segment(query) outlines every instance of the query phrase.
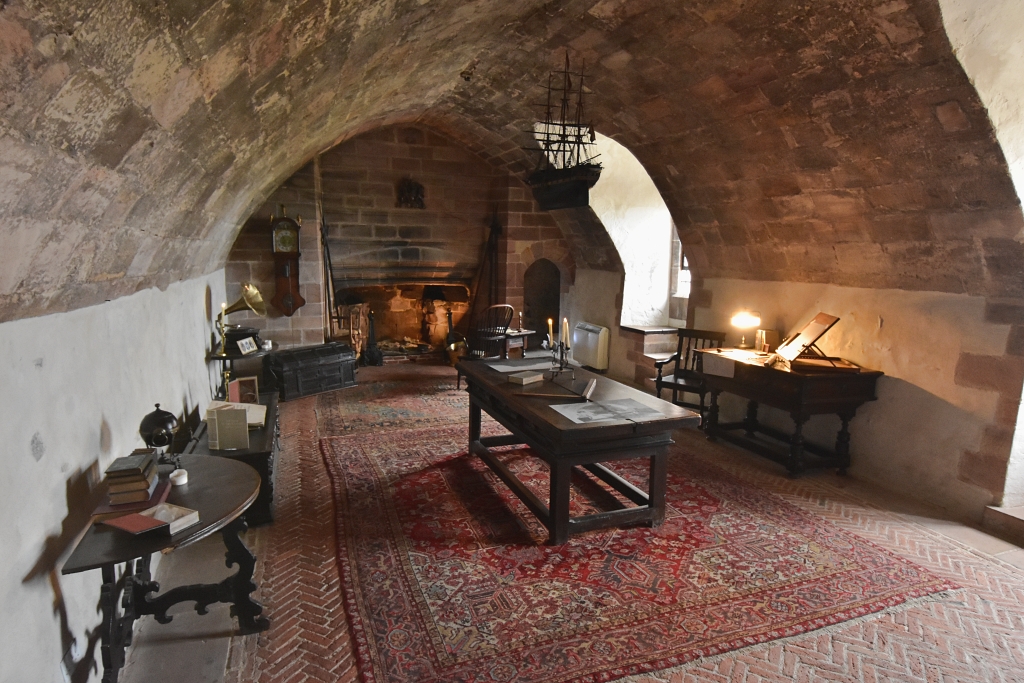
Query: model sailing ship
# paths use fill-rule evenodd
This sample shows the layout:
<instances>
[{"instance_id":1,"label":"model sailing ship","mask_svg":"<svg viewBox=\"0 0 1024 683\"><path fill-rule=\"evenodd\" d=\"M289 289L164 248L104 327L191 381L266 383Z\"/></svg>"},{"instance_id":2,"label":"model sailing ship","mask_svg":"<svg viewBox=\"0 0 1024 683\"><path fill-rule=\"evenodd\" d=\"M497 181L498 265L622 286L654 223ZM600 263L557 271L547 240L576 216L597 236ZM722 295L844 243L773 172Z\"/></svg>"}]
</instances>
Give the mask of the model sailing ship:
<instances>
[{"instance_id":1,"label":"model sailing ship","mask_svg":"<svg viewBox=\"0 0 1024 683\"><path fill-rule=\"evenodd\" d=\"M602 167L590 153L596 137L592 124L585 119L584 102L584 79L583 68L578 74L570 71L568 54L566 54L564 70L549 73L544 120L538 123L534 134L540 145L540 155L537 168L526 180L542 210L582 207L589 205L589 190L599 179ZM574 85L573 77L578 78L578 85Z\"/></svg>"}]
</instances>

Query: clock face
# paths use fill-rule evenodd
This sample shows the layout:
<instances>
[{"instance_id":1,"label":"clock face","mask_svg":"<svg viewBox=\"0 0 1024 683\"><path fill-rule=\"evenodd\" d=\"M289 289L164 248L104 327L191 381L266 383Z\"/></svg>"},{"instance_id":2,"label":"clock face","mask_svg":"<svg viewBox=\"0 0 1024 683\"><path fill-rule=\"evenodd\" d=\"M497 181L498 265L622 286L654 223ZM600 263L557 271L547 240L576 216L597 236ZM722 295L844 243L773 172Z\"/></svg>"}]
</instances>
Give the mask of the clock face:
<instances>
[{"instance_id":1,"label":"clock face","mask_svg":"<svg viewBox=\"0 0 1024 683\"><path fill-rule=\"evenodd\" d=\"M292 253L298 251L298 235L296 230L286 227L275 229L273 236L273 249L275 253Z\"/></svg>"}]
</instances>

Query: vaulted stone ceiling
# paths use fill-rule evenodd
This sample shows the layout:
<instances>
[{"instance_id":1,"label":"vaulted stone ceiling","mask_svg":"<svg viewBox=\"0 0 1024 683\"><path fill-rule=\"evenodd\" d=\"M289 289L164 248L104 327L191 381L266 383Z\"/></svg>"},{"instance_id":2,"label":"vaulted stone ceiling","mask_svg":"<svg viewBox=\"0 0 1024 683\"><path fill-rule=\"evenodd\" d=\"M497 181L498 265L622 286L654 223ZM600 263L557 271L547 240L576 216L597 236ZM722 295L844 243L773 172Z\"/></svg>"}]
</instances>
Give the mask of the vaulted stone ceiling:
<instances>
[{"instance_id":1,"label":"vaulted stone ceiling","mask_svg":"<svg viewBox=\"0 0 1024 683\"><path fill-rule=\"evenodd\" d=\"M320 150L381 125L414 121L452 137L495 164L521 175L530 167L528 130L548 72L569 52L575 66L587 65L595 127L630 148L652 175L671 211L698 275L820 282L1005 296L1022 295L1021 211L984 109L950 50L935 0L836 0L820 3L785 0L598 0L470 2L463 0L166 0L46 1L0 0L0 204L0 321L67 310L221 268L239 227L270 192Z\"/></svg>"}]
</instances>

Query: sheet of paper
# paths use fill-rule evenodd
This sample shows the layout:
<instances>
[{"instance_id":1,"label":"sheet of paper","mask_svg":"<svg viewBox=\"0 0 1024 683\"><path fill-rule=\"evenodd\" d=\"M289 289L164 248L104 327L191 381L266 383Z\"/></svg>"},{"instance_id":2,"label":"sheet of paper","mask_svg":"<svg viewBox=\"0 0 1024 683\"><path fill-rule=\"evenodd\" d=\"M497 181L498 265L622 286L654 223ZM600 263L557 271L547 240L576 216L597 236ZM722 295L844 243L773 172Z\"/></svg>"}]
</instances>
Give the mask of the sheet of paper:
<instances>
[{"instance_id":1,"label":"sheet of paper","mask_svg":"<svg viewBox=\"0 0 1024 683\"><path fill-rule=\"evenodd\" d=\"M702 353L702 371L706 374L729 378L733 378L735 373L735 361L713 353Z\"/></svg>"},{"instance_id":2,"label":"sheet of paper","mask_svg":"<svg viewBox=\"0 0 1024 683\"><path fill-rule=\"evenodd\" d=\"M577 424L608 421L619 421L623 420L637 422L647 421L664 417L664 414L633 399L618 399L598 402L551 405L550 408Z\"/></svg>"}]
</instances>

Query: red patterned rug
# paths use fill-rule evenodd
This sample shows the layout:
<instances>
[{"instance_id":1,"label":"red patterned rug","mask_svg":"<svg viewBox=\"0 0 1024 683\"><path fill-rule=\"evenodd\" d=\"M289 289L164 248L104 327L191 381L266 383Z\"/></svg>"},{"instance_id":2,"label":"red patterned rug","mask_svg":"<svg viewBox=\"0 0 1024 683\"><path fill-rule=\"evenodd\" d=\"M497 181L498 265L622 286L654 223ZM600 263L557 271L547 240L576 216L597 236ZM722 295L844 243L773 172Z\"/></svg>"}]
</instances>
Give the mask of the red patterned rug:
<instances>
[{"instance_id":1,"label":"red patterned rug","mask_svg":"<svg viewBox=\"0 0 1024 683\"><path fill-rule=\"evenodd\" d=\"M558 547L544 545L546 530L478 458L467 456L465 425L382 431L320 440L335 499L338 564L360 671L366 682L437 683L608 681L816 629L884 610L955 586L884 549L677 451L670 457L667 519L661 527L590 532ZM546 501L547 467L525 449L506 449L501 458ZM618 506L621 502L600 484L581 474L573 485L574 512ZM617 472L645 487L647 473L641 462L615 464Z\"/></svg>"}]
</instances>

